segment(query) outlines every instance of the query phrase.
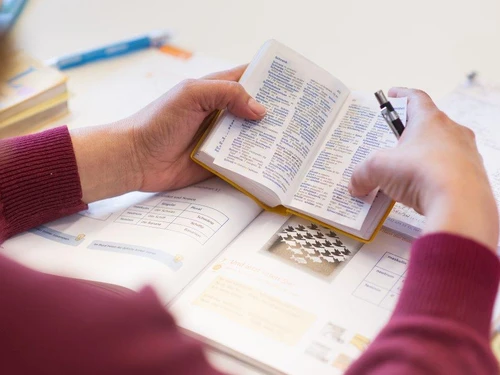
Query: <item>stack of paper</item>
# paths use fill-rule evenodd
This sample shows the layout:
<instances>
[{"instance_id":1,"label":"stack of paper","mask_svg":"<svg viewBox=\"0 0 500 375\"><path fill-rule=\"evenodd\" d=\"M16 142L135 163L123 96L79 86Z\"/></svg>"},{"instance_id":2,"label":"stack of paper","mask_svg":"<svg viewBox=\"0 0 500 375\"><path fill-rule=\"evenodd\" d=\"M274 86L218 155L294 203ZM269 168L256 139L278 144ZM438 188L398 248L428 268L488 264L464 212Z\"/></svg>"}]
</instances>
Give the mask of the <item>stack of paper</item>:
<instances>
[{"instance_id":1,"label":"stack of paper","mask_svg":"<svg viewBox=\"0 0 500 375\"><path fill-rule=\"evenodd\" d=\"M25 134L41 126L48 121L67 112L67 101L68 97L66 85L66 76L57 70L47 66L19 51L13 58L14 62L5 82L0 83L0 138Z\"/></svg>"}]
</instances>

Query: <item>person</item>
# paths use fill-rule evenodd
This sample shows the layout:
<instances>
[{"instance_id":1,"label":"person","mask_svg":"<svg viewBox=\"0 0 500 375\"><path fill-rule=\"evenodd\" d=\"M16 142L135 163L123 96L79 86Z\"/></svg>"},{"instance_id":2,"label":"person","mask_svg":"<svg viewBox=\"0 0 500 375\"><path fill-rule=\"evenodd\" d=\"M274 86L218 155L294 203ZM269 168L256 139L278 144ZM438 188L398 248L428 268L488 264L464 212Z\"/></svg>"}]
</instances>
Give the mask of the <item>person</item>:
<instances>
[{"instance_id":1,"label":"person","mask_svg":"<svg viewBox=\"0 0 500 375\"><path fill-rule=\"evenodd\" d=\"M396 87L388 95L408 97L408 126L396 148L377 152L355 170L349 189L354 196L363 196L377 186L394 199L413 208L427 217L424 235L413 243L406 280L396 308L389 322L363 355L347 370L348 374L490 374L498 372L497 363L489 347L489 330L500 273L500 266L496 254L499 220L495 201L471 130L455 123L439 110L424 92ZM135 190L156 191L180 188L209 177L209 173L190 162L189 155L195 134L204 118L216 109L226 109L238 116L256 120L265 116L265 110L237 82L245 67L239 67L199 79L184 81L136 114L114 123L71 131L62 127L27 136L0 140L0 242L37 225L83 210L91 202ZM69 279L35 272L0 255L0 374L220 374L206 361L201 344L182 334L150 288L125 297Z\"/></svg>"}]
</instances>

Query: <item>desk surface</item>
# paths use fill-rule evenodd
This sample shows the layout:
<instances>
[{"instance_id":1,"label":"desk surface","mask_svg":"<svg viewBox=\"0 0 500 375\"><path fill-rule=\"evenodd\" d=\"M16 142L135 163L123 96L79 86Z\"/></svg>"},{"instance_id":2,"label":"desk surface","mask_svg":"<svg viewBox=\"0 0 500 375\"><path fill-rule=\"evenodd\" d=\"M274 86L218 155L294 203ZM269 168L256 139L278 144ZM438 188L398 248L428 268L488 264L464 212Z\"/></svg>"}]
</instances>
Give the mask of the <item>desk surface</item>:
<instances>
[{"instance_id":1,"label":"desk surface","mask_svg":"<svg viewBox=\"0 0 500 375\"><path fill-rule=\"evenodd\" d=\"M175 42L184 47L241 63L249 61L260 45L269 38L275 38L297 50L332 73L352 88L371 90L386 89L393 85L423 88L436 98L443 96L458 84L469 71L476 70L484 78L500 82L500 2L496 0L477 0L472 3L453 0L421 0L417 1L383 0L306 0L208 0L30 0L14 29L19 44L32 54L43 59L121 39L155 29L170 28L177 32Z\"/></svg>"},{"instance_id":2,"label":"desk surface","mask_svg":"<svg viewBox=\"0 0 500 375\"><path fill-rule=\"evenodd\" d=\"M100 45L157 29L169 28L176 32L175 43L188 49L239 63L248 62L261 44L269 38L275 38L295 49L339 78L349 87L367 90L387 89L393 85L422 88L437 99L449 92L472 70L478 71L483 79L500 82L500 2L496 0L477 0L473 3L453 0L405 0L306 0L126 0L30 0L13 30L18 45L37 57L44 59ZM214 355L214 361L226 370L243 374L255 374L253 370L231 362L229 358Z\"/></svg>"}]
</instances>

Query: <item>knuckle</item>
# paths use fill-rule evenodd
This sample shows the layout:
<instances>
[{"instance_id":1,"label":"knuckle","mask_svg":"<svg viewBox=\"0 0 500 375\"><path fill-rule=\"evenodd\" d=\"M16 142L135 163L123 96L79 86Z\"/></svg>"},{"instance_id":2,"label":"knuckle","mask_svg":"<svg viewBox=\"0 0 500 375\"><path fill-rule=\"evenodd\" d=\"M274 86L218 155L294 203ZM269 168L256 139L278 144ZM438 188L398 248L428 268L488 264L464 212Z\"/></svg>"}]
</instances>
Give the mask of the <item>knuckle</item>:
<instances>
[{"instance_id":1,"label":"knuckle","mask_svg":"<svg viewBox=\"0 0 500 375\"><path fill-rule=\"evenodd\" d=\"M241 99L244 92L244 91L243 87L238 82L230 81L224 81L222 87L224 94L225 101L230 108L230 109L234 106L240 97Z\"/></svg>"},{"instance_id":2,"label":"knuckle","mask_svg":"<svg viewBox=\"0 0 500 375\"><path fill-rule=\"evenodd\" d=\"M437 110L433 112L432 118L433 120L441 124L444 124L450 121L449 117L442 111L441 110Z\"/></svg>"},{"instance_id":3,"label":"knuckle","mask_svg":"<svg viewBox=\"0 0 500 375\"><path fill-rule=\"evenodd\" d=\"M430 96L424 91L420 89L410 88L412 89L408 89L408 93L407 96L411 98L416 102L430 99Z\"/></svg>"},{"instance_id":4,"label":"knuckle","mask_svg":"<svg viewBox=\"0 0 500 375\"><path fill-rule=\"evenodd\" d=\"M431 126L442 127L447 125L451 123L451 121L447 115L443 112L439 110L432 110L426 113L426 123Z\"/></svg>"},{"instance_id":5,"label":"knuckle","mask_svg":"<svg viewBox=\"0 0 500 375\"><path fill-rule=\"evenodd\" d=\"M471 129L465 126L461 125L459 125L461 130L464 135L468 140L475 141L476 137L475 132Z\"/></svg>"},{"instance_id":6,"label":"knuckle","mask_svg":"<svg viewBox=\"0 0 500 375\"><path fill-rule=\"evenodd\" d=\"M240 93L242 90L243 89L240 83L232 81L224 81L223 84L224 89L229 93L234 95Z\"/></svg>"},{"instance_id":7,"label":"knuckle","mask_svg":"<svg viewBox=\"0 0 500 375\"><path fill-rule=\"evenodd\" d=\"M424 106L425 106L433 102L429 94L426 92L422 90L418 89L414 89L413 95L414 95L415 100L419 105Z\"/></svg>"},{"instance_id":8,"label":"knuckle","mask_svg":"<svg viewBox=\"0 0 500 375\"><path fill-rule=\"evenodd\" d=\"M205 90L201 90L201 80L195 79L184 79L176 86L175 91L178 95L178 99L182 99L184 103L188 105L192 108L199 108L202 112L206 106L206 99Z\"/></svg>"},{"instance_id":9,"label":"knuckle","mask_svg":"<svg viewBox=\"0 0 500 375\"><path fill-rule=\"evenodd\" d=\"M385 165L385 154L384 150L378 150L373 153L366 161L366 168L370 171L378 170Z\"/></svg>"},{"instance_id":10,"label":"knuckle","mask_svg":"<svg viewBox=\"0 0 500 375\"><path fill-rule=\"evenodd\" d=\"M412 108L417 109L421 110L424 109L429 110L437 108L432 100L432 99L425 91L418 89L409 89L407 96L408 98L408 105L414 107Z\"/></svg>"},{"instance_id":11,"label":"knuckle","mask_svg":"<svg viewBox=\"0 0 500 375\"><path fill-rule=\"evenodd\" d=\"M423 99L430 99L430 96L424 91L420 89L412 89L412 94Z\"/></svg>"},{"instance_id":12,"label":"knuckle","mask_svg":"<svg viewBox=\"0 0 500 375\"><path fill-rule=\"evenodd\" d=\"M184 79L177 85L183 90L193 89L191 88L196 85L197 80L195 79Z\"/></svg>"}]
</instances>

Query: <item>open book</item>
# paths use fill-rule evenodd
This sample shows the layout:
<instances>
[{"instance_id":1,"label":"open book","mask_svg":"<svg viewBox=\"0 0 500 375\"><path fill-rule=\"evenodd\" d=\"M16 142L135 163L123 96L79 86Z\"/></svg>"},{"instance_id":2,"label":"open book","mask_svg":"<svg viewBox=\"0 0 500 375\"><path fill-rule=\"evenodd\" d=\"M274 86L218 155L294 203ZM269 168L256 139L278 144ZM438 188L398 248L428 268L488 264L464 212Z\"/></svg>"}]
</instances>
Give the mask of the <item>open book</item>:
<instances>
[{"instance_id":1,"label":"open book","mask_svg":"<svg viewBox=\"0 0 500 375\"><path fill-rule=\"evenodd\" d=\"M88 210L44 225L17 236L0 245L0 253L33 268L49 273L123 286L134 291L151 284L163 302L174 312L179 325L187 333L197 337L216 348L267 372L294 374L340 374L363 352L389 318L404 281L409 255L410 240L400 232L383 229L372 243L365 244L302 218L281 216L265 212L252 200L219 179L212 179L178 191L159 193L134 193L91 204ZM107 93L112 105L105 108L108 120L124 115L123 100L128 100L125 110L134 110L163 92L177 81L188 76L198 76L224 67L200 57L188 63L200 68L195 74L183 63L172 61L154 50L148 50L124 58L120 63L116 60L106 61L107 70L101 81L87 79L103 69L101 64L87 66L69 73L74 84L84 85L75 98L75 104L103 117L103 111L95 93ZM455 110L457 120L468 113L473 117L461 122L474 128L490 178L498 191L498 148L495 144L495 104L469 92L458 92L448 109ZM125 98L119 95L124 76L146 90L130 90L142 94ZM81 113L73 125L96 123L97 117L84 117ZM154 82L144 81L153 64L156 68ZM398 218L409 216L403 207ZM188 74L175 76L183 68Z\"/></svg>"},{"instance_id":2,"label":"open book","mask_svg":"<svg viewBox=\"0 0 500 375\"><path fill-rule=\"evenodd\" d=\"M176 316L178 325L186 332L218 349L269 373L330 375L343 373L348 367L368 346L388 320L395 305L405 278L411 245L409 240L383 228L373 242L365 244L297 217L284 217L264 211L213 263L171 304L170 309ZM310 236L315 238L310 241L303 240Z\"/></svg>"},{"instance_id":3,"label":"open book","mask_svg":"<svg viewBox=\"0 0 500 375\"><path fill-rule=\"evenodd\" d=\"M283 214L295 214L354 236L361 240L372 240L392 206L391 200L383 194L374 191L363 199L353 198L348 192L347 187L353 169L373 151L394 146L397 140L380 115L378 104L373 94L351 91L340 81L302 56L276 41L270 40L262 47L245 72L240 81L249 93L267 108L267 115L262 121L250 121L238 118L226 112L221 114L207 132L193 152L193 160L215 173L258 201L264 209ZM394 107L400 111L402 119L406 119L406 99L392 99Z\"/></svg>"},{"instance_id":4,"label":"open book","mask_svg":"<svg viewBox=\"0 0 500 375\"><path fill-rule=\"evenodd\" d=\"M151 284L165 305L169 306L183 329L221 351L265 371L293 374L313 373L318 374L339 374L360 354L386 322L396 301L405 273L408 256L409 241L384 230L368 245L301 218L277 215L263 211L255 202L220 179L214 178L184 189L161 193L134 193L91 204L88 210L32 229L5 242L0 250L1 254L44 272L121 286L135 291Z\"/></svg>"}]
</instances>

